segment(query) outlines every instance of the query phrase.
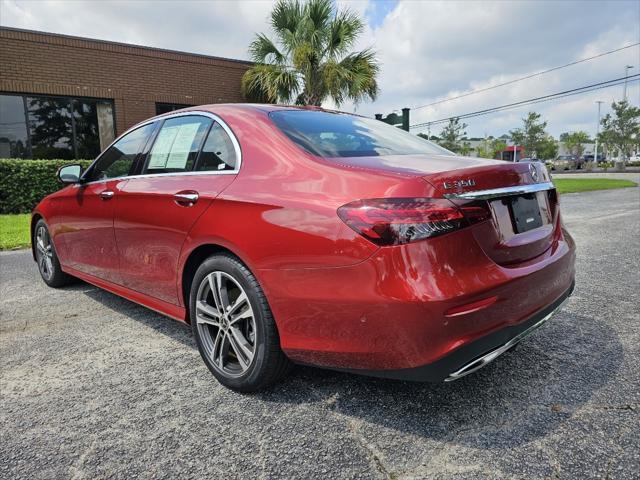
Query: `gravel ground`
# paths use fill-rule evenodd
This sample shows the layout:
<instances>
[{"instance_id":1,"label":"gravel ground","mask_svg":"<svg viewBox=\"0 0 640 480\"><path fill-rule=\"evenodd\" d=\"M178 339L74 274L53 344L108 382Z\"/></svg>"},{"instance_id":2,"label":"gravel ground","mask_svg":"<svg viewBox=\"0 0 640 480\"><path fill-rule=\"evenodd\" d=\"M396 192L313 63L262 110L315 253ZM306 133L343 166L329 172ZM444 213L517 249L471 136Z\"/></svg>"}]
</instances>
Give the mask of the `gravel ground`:
<instances>
[{"instance_id":1,"label":"gravel ground","mask_svg":"<svg viewBox=\"0 0 640 480\"><path fill-rule=\"evenodd\" d=\"M380 380L309 368L296 368L288 379L269 392L253 395L238 395L219 386L199 358L189 328L127 301L83 283L59 291L45 288L27 251L0 253L0 357L1 379L0 416L0 478L209 478L219 475L229 478L391 478L396 479L439 478L640 478L640 344L638 299L640 251L640 188L565 195L561 200L566 222L579 244L576 293L553 320L513 351L486 368L453 384L431 385Z\"/></svg>"}]
</instances>

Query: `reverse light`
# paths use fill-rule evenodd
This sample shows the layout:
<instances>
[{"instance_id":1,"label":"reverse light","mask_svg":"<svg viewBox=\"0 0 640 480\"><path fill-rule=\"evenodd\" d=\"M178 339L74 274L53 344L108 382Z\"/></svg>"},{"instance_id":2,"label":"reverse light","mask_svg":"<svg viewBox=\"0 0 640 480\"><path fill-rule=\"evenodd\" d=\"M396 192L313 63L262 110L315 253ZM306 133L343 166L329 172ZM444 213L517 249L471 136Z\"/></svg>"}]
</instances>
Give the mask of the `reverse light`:
<instances>
[{"instance_id":1,"label":"reverse light","mask_svg":"<svg viewBox=\"0 0 640 480\"><path fill-rule=\"evenodd\" d=\"M488 219L490 214L487 209L480 205L472 204L457 205L446 199L416 198L387 198L360 200L344 205L338 209L338 215L349 227L375 244L382 246L397 245L409 243L442 235Z\"/></svg>"}]
</instances>

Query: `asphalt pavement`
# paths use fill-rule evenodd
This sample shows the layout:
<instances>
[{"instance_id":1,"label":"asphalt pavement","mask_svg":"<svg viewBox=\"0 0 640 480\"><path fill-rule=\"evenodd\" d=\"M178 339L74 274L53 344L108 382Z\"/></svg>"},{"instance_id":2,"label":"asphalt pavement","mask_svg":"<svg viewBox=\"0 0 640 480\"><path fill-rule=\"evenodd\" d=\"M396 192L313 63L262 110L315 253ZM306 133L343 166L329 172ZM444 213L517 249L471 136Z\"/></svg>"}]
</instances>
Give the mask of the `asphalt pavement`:
<instances>
[{"instance_id":1,"label":"asphalt pavement","mask_svg":"<svg viewBox=\"0 0 640 480\"><path fill-rule=\"evenodd\" d=\"M573 297L551 321L515 349L481 371L453 383L434 385L383 380L298 366L286 380L269 391L249 396L234 393L219 386L201 361L188 327L84 283L58 290L48 289L40 279L28 251L0 253L0 479L207 478L365 479L592 478L640 478L640 188L562 195L561 202L565 222L578 244L577 287Z\"/></svg>"}]
</instances>

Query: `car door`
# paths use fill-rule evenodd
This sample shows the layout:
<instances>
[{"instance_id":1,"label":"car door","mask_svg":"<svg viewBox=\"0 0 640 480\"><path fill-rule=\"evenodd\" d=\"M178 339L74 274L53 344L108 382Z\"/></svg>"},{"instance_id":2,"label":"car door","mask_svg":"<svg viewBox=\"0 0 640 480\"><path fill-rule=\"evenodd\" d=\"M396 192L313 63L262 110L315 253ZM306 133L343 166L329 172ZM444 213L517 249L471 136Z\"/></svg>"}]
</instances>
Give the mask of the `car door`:
<instances>
[{"instance_id":1,"label":"car door","mask_svg":"<svg viewBox=\"0 0 640 480\"><path fill-rule=\"evenodd\" d=\"M120 190L114 220L115 234L120 256L120 273L125 286L139 292L173 304L180 304L177 286L178 261L182 246L191 227L212 202L235 178L240 152L237 142L228 128L211 116L203 114L188 113L175 115L166 119L158 131L152 147L146 155L140 175L132 176Z\"/></svg>"},{"instance_id":2,"label":"car door","mask_svg":"<svg viewBox=\"0 0 640 480\"><path fill-rule=\"evenodd\" d=\"M153 129L153 125L149 124L136 129L122 137L105 151L88 170L83 176L82 182L69 188L62 202L63 215L61 224L58 228L59 236L63 244L65 265L82 272L116 284L122 284L119 272L119 259L113 225L114 213L119 194L127 183L127 177L134 165L135 160Z\"/></svg>"}]
</instances>

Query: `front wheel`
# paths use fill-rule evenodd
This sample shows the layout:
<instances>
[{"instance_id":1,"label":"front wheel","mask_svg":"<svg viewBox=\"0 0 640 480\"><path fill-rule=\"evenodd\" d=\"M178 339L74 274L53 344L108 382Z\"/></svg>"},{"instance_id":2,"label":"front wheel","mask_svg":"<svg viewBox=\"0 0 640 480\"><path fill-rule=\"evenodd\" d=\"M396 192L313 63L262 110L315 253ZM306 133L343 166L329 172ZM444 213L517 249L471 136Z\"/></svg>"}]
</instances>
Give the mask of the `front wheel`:
<instances>
[{"instance_id":1,"label":"front wheel","mask_svg":"<svg viewBox=\"0 0 640 480\"><path fill-rule=\"evenodd\" d=\"M253 274L237 258L224 254L211 256L199 267L192 282L190 294L190 319L195 339L204 362L219 382L231 389L244 392L258 391L284 377L291 364L280 348L278 332L271 312L263 292Z\"/></svg>"},{"instance_id":2,"label":"front wheel","mask_svg":"<svg viewBox=\"0 0 640 480\"><path fill-rule=\"evenodd\" d=\"M72 277L63 272L58 258L47 226L42 218L36 224L32 241L35 249L35 256L39 271L42 278L47 285L55 288L63 286L74 281Z\"/></svg>"}]
</instances>

